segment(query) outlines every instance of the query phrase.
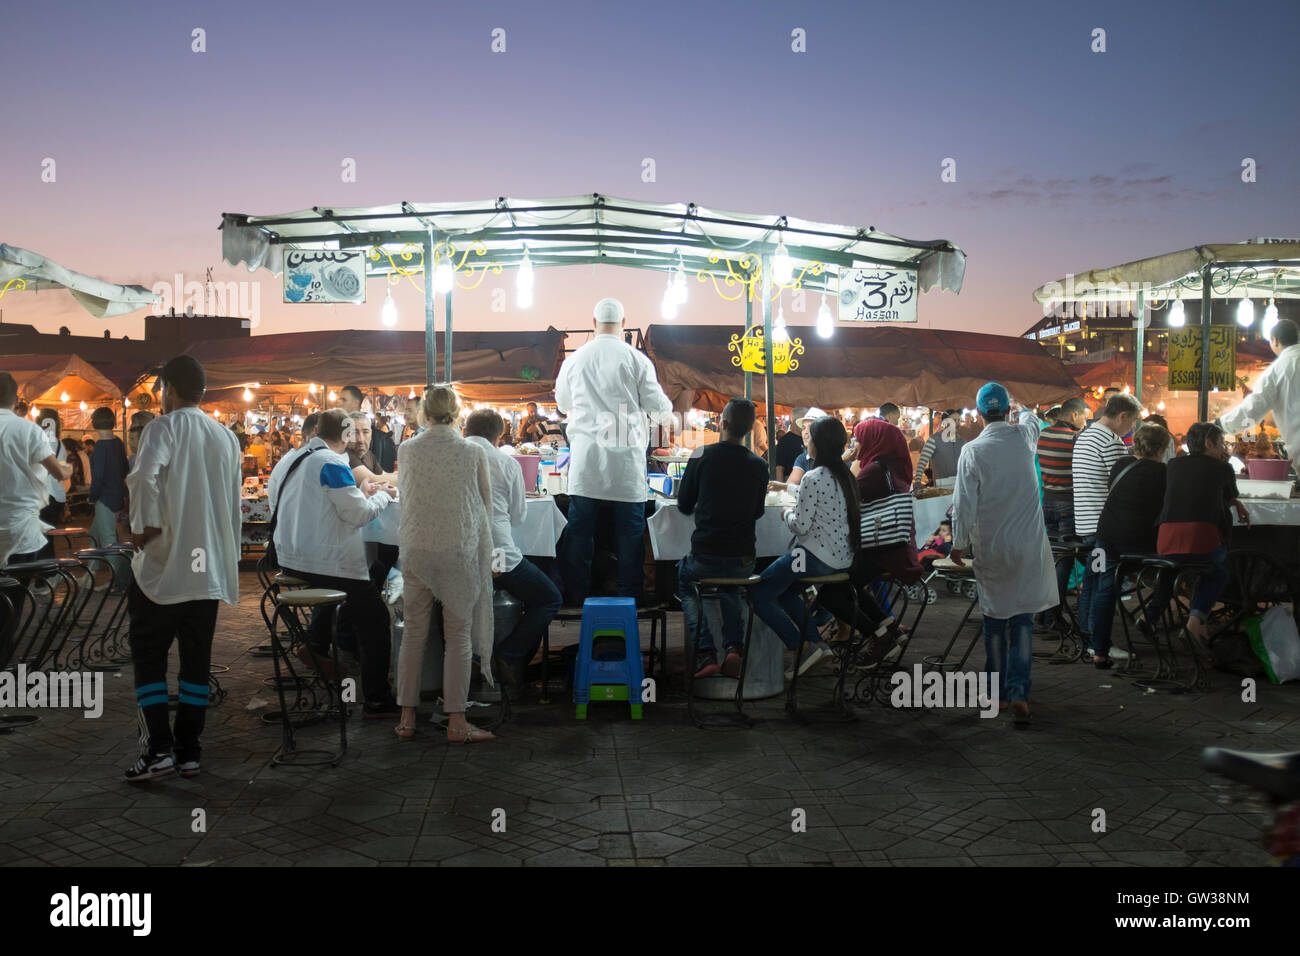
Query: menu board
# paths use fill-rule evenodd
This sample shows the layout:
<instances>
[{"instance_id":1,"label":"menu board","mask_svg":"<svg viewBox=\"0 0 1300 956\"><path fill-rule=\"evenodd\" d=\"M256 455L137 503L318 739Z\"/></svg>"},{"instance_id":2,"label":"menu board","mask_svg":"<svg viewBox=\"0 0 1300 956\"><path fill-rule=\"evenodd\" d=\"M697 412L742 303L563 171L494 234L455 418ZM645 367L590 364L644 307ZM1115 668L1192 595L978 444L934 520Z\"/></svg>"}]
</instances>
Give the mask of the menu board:
<instances>
[{"instance_id":1,"label":"menu board","mask_svg":"<svg viewBox=\"0 0 1300 956\"><path fill-rule=\"evenodd\" d=\"M284 301L295 303L364 303L366 295L366 256L363 251L321 250L290 250L284 256Z\"/></svg>"},{"instance_id":2,"label":"menu board","mask_svg":"<svg viewBox=\"0 0 1300 956\"><path fill-rule=\"evenodd\" d=\"M1168 330L1168 389L1198 391L1201 383L1202 328L1196 327ZM1234 326L1220 325L1210 327L1210 362L1209 387L1228 391L1236 389L1235 351L1237 331Z\"/></svg>"}]
</instances>

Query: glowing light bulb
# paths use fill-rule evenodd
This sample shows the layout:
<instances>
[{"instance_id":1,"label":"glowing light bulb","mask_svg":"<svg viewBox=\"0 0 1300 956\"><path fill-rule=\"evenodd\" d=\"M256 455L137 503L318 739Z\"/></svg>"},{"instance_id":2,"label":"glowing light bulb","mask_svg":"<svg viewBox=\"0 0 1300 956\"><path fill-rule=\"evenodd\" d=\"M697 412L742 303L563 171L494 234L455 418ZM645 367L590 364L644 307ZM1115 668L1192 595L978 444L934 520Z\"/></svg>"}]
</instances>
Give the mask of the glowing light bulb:
<instances>
[{"instance_id":1,"label":"glowing light bulb","mask_svg":"<svg viewBox=\"0 0 1300 956\"><path fill-rule=\"evenodd\" d=\"M308 393L314 396L317 392L317 385L313 383L309 384Z\"/></svg>"},{"instance_id":2,"label":"glowing light bulb","mask_svg":"<svg viewBox=\"0 0 1300 956\"><path fill-rule=\"evenodd\" d=\"M818 313L816 327L817 333L820 338L827 339L833 336L834 332L834 320L826 301L826 297L823 293Z\"/></svg>"},{"instance_id":3,"label":"glowing light bulb","mask_svg":"<svg viewBox=\"0 0 1300 956\"><path fill-rule=\"evenodd\" d=\"M1163 400L1157 403L1157 407L1159 411L1163 412L1166 408L1166 404Z\"/></svg>"},{"instance_id":4,"label":"glowing light bulb","mask_svg":"<svg viewBox=\"0 0 1300 956\"><path fill-rule=\"evenodd\" d=\"M670 287L676 304L680 306L686 303L688 296L688 292L686 276L685 272L681 265L679 264L673 275Z\"/></svg>"},{"instance_id":5,"label":"glowing light bulb","mask_svg":"<svg viewBox=\"0 0 1300 956\"><path fill-rule=\"evenodd\" d=\"M1168 322L1169 327L1174 328L1181 328L1185 326L1185 311L1183 303L1180 298L1174 302L1170 307Z\"/></svg>"},{"instance_id":6,"label":"glowing light bulb","mask_svg":"<svg viewBox=\"0 0 1300 956\"><path fill-rule=\"evenodd\" d=\"M330 390L327 397L330 403L336 402L338 397L336 391Z\"/></svg>"},{"instance_id":7,"label":"glowing light bulb","mask_svg":"<svg viewBox=\"0 0 1300 956\"><path fill-rule=\"evenodd\" d=\"M381 308L381 323L386 327L390 328L396 325L398 318L396 305L391 295L391 289L387 290L385 300Z\"/></svg>"},{"instance_id":8,"label":"glowing light bulb","mask_svg":"<svg viewBox=\"0 0 1300 956\"><path fill-rule=\"evenodd\" d=\"M1255 317L1255 310L1252 300L1248 298L1243 298L1238 305L1236 312L1237 324L1243 328L1248 328L1253 325Z\"/></svg>"},{"instance_id":9,"label":"glowing light bulb","mask_svg":"<svg viewBox=\"0 0 1300 956\"><path fill-rule=\"evenodd\" d=\"M773 338L774 342L789 342L789 335L783 312L783 307L778 307L778 313L773 323Z\"/></svg>"},{"instance_id":10,"label":"glowing light bulb","mask_svg":"<svg viewBox=\"0 0 1300 956\"><path fill-rule=\"evenodd\" d=\"M533 303L534 279L534 271L529 252L526 247L516 277L516 303L518 308L530 308Z\"/></svg>"},{"instance_id":11,"label":"glowing light bulb","mask_svg":"<svg viewBox=\"0 0 1300 956\"><path fill-rule=\"evenodd\" d=\"M454 282L453 273L453 269L449 261L443 260L436 266L434 276L434 285L437 292L445 293L451 290Z\"/></svg>"},{"instance_id":12,"label":"glowing light bulb","mask_svg":"<svg viewBox=\"0 0 1300 956\"><path fill-rule=\"evenodd\" d=\"M84 400L79 403L79 408L82 412L86 411L88 407L86 402Z\"/></svg>"},{"instance_id":13,"label":"glowing light bulb","mask_svg":"<svg viewBox=\"0 0 1300 956\"><path fill-rule=\"evenodd\" d=\"M124 398L123 403L125 408L129 408L131 405L129 398Z\"/></svg>"},{"instance_id":14,"label":"glowing light bulb","mask_svg":"<svg viewBox=\"0 0 1300 956\"><path fill-rule=\"evenodd\" d=\"M408 395L408 400L414 400L416 397L416 393L414 389L415 388L411 388Z\"/></svg>"},{"instance_id":15,"label":"glowing light bulb","mask_svg":"<svg viewBox=\"0 0 1300 956\"><path fill-rule=\"evenodd\" d=\"M242 394L243 400L246 402L250 402L253 400L254 396L253 392L249 389L245 388Z\"/></svg>"},{"instance_id":16,"label":"glowing light bulb","mask_svg":"<svg viewBox=\"0 0 1300 956\"><path fill-rule=\"evenodd\" d=\"M1266 338L1270 337L1273 329L1276 325L1279 319L1278 310L1274 300L1271 300L1265 311L1261 327L1262 332Z\"/></svg>"},{"instance_id":17,"label":"glowing light bulb","mask_svg":"<svg viewBox=\"0 0 1300 956\"><path fill-rule=\"evenodd\" d=\"M60 402L64 404L68 403L70 400L70 395L65 391L63 391L60 396Z\"/></svg>"},{"instance_id":18,"label":"glowing light bulb","mask_svg":"<svg viewBox=\"0 0 1300 956\"><path fill-rule=\"evenodd\" d=\"M661 317L667 320L672 320L676 318L678 313L677 305L670 289L666 291L661 303Z\"/></svg>"},{"instance_id":19,"label":"glowing light bulb","mask_svg":"<svg viewBox=\"0 0 1300 956\"><path fill-rule=\"evenodd\" d=\"M39 413L39 408L32 406L29 413L30 417L34 420L38 417Z\"/></svg>"},{"instance_id":20,"label":"glowing light bulb","mask_svg":"<svg viewBox=\"0 0 1300 956\"><path fill-rule=\"evenodd\" d=\"M773 279L780 284L786 284L790 282L793 276L793 263L783 242L779 242L772 258L771 263L773 274Z\"/></svg>"}]
</instances>

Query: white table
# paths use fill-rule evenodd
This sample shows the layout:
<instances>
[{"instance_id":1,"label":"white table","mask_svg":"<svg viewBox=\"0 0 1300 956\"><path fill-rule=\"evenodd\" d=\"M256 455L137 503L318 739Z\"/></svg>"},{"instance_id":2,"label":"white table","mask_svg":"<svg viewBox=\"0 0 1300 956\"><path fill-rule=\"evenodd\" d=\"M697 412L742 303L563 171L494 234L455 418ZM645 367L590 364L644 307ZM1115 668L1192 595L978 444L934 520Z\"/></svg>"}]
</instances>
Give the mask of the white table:
<instances>
[{"instance_id":1,"label":"white table","mask_svg":"<svg viewBox=\"0 0 1300 956\"><path fill-rule=\"evenodd\" d=\"M552 497L526 498L525 518L522 524L512 528L512 537L524 556L554 558L556 554L556 544L567 521ZM363 528L362 532L364 541L399 546L399 532L401 501L395 501L389 505L379 517Z\"/></svg>"},{"instance_id":2,"label":"white table","mask_svg":"<svg viewBox=\"0 0 1300 956\"><path fill-rule=\"evenodd\" d=\"M1300 526L1300 499L1247 498L1243 497L1241 501L1248 511L1252 526ZM1233 511L1233 523L1240 527L1241 523Z\"/></svg>"}]
</instances>

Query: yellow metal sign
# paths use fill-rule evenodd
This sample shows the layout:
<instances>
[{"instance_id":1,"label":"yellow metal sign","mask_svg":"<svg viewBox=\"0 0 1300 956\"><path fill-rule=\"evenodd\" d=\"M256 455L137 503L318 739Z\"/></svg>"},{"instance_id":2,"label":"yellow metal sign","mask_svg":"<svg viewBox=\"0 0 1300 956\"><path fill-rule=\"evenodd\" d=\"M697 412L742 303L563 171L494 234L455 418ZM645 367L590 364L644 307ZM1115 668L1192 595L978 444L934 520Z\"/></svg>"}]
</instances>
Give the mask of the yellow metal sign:
<instances>
[{"instance_id":1,"label":"yellow metal sign","mask_svg":"<svg viewBox=\"0 0 1300 956\"><path fill-rule=\"evenodd\" d=\"M1172 390L1199 390L1201 383L1201 360L1202 330L1198 327L1168 331L1168 387ZM1234 326L1221 325L1210 328L1210 364L1209 387L1226 391L1236 389L1235 362L1236 330Z\"/></svg>"},{"instance_id":2,"label":"yellow metal sign","mask_svg":"<svg viewBox=\"0 0 1300 956\"><path fill-rule=\"evenodd\" d=\"M731 358L732 366L738 366L744 371L754 373L766 373L763 327L756 325L747 330L743 336L733 334L727 350L738 353ZM782 339L774 337L772 345L773 363L773 373L783 374L797 370L799 363L795 356L805 351L801 339L797 338Z\"/></svg>"}]
</instances>

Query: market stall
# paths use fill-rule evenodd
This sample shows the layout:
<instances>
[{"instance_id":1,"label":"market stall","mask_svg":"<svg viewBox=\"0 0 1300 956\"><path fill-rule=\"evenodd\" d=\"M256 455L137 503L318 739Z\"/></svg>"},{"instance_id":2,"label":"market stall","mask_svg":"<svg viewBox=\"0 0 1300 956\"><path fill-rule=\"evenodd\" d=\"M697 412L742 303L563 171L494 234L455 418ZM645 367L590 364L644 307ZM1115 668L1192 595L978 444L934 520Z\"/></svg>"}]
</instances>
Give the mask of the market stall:
<instances>
[{"instance_id":1,"label":"market stall","mask_svg":"<svg viewBox=\"0 0 1300 956\"><path fill-rule=\"evenodd\" d=\"M18 398L31 406L33 418L38 409L52 408L59 412L64 430L88 429L90 416L96 407L107 405L116 409L124 397L118 387L92 365L78 355L0 355L0 371L11 373L18 385Z\"/></svg>"}]
</instances>

